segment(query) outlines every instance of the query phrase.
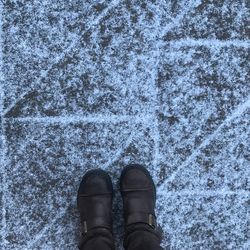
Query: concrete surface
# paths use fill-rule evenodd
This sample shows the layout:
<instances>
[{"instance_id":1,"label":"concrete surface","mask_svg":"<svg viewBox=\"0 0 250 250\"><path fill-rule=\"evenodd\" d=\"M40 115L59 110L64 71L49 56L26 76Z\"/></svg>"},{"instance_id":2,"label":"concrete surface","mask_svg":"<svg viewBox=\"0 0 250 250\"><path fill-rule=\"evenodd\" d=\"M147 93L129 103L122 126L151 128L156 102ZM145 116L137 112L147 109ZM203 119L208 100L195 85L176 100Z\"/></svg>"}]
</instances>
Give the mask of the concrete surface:
<instances>
[{"instance_id":1,"label":"concrete surface","mask_svg":"<svg viewBox=\"0 0 250 250\"><path fill-rule=\"evenodd\" d=\"M108 171L114 180L116 192L114 206L117 249L122 249L122 224L120 198L116 183L124 165L134 162L144 164L152 174L158 190L157 214L164 233L163 247L174 249L250 249L250 223L249 219L250 205L250 91L249 68L250 57L249 48L249 2L242 0L142 1L78 1L2 0L1 5L1 100L0 104L1 120L1 195L0 208L1 227L0 249L77 249L80 233L79 216L76 209L76 192L82 176L86 170L99 167Z\"/></svg>"}]
</instances>

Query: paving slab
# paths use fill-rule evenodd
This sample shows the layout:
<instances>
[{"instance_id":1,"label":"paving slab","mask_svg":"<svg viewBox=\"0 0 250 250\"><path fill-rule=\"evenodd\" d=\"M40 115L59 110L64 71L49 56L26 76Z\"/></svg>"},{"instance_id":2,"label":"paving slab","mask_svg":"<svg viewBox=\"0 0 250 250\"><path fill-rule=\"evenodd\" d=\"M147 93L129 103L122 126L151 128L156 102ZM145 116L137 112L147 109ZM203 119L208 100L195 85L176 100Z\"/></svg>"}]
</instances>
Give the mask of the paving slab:
<instances>
[{"instance_id":1,"label":"paving slab","mask_svg":"<svg viewBox=\"0 0 250 250\"><path fill-rule=\"evenodd\" d=\"M152 175L157 187L158 198L156 211L163 231L163 249L249 249L249 207L250 189L249 185L250 167L250 81L249 73L250 43L247 22L249 18L249 5L247 1L205 1L201 0L183 1L121 1L117 0L73 1L25 1L3 0L0 5L1 42L0 59L1 66L0 83L0 149L1 165L0 178L1 182L0 201L0 249L76 249L80 238L79 215L76 206L76 193L83 174L88 170L98 167L107 170L114 182L115 193L113 210L114 218L115 242L117 249L122 249L123 225L121 199L118 188L118 179L125 164L138 163L145 165Z\"/></svg>"}]
</instances>

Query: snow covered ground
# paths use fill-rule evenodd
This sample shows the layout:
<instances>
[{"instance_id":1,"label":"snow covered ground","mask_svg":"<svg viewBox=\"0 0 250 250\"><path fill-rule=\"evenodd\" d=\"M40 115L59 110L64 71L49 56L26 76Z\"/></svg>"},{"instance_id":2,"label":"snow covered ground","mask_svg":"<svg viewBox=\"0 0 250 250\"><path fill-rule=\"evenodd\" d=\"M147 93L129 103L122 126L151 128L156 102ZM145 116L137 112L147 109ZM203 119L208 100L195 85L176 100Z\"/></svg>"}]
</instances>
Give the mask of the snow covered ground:
<instances>
[{"instance_id":1,"label":"snow covered ground","mask_svg":"<svg viewBox=\"0 0 250 250\"><path fill-rule=\"evenodd\" d=\"M2 0L0 6L1 34L1 90L0 110L1 114L1 152L0 249L76 249L80 234L79 215L76 208L76 192L82 176L88 169L99 168L107 170L112 177L116 189L114 207L116 240L117 248L121 249L123 229L119 191L116 183L122 168L129 163L143 163L152 174L158 189L157 215L164 232L163 246L173 249L250 249L249 231L250 193L250 85L249 70L250 54L249 28L246 23L249 18L249 2L242 0L195 0L177 1L145 0L129 1L31 0Z\"/></svg>"}]
</instances>

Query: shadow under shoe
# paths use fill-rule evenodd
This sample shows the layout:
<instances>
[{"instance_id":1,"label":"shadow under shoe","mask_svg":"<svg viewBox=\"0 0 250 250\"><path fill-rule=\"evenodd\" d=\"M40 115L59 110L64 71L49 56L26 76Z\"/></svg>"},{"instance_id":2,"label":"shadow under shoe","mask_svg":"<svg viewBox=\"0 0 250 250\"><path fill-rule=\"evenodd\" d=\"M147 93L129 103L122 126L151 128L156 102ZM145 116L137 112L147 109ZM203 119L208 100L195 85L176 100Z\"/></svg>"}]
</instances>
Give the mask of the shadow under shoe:
<instances>
[{"instance_id":1,"label":"shadow under shoe","mask_svg":"<svg viewBox=\"0 0 250 250\"><path fill-rule=\"evenodd\" d=\"M109 245L111 250L113 247L112 224L112 207L113 191L112 182L108 174L104 171L99 169L95 169L90 171L85 174L80 184L78 191L77 199L77 203L78 209L80 213L83 234L83 238L80 244L79 249L94 249L93 245L99 244L98 242L100 241L100 245L104 244Z\"/></svg>"}]
</instances>

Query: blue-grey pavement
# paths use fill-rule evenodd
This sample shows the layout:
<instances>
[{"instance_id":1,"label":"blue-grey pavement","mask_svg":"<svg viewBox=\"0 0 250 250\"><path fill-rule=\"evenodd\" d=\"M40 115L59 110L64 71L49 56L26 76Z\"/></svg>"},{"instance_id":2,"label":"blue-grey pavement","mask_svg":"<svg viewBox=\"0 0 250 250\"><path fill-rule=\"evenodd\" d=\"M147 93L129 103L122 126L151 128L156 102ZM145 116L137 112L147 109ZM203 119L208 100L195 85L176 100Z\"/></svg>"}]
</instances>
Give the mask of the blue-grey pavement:
<instances>
[{"instance_id":1,"label":"blue-grey pavement","mask_svg":"<svg viewBox=\"0 0 250 250\"><path fill-rule=\"evenodd\" d=\"M250 56L249 1L231 0L218 0L162 1L158 0L108 1L103 0L83 1L2 0L0 4L0 58L1 66L0 111L1 115L0 142L0 178L1 182L0 197L0 249L70 249L76 249L80 238L79 216L76 206L76 192L82 176L88 169L99 168L107 170L115 183L114 213L117 250L122 248L123 226L121 200L117 183L122 168L128 163L141 163L149 169L157 186L157 217L163 231L163 247L173 249L250 249L250 179L250 85L249 68Z\"/></svg>"}]
</instances>

